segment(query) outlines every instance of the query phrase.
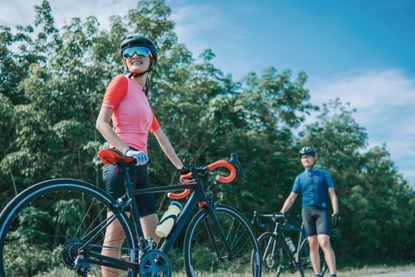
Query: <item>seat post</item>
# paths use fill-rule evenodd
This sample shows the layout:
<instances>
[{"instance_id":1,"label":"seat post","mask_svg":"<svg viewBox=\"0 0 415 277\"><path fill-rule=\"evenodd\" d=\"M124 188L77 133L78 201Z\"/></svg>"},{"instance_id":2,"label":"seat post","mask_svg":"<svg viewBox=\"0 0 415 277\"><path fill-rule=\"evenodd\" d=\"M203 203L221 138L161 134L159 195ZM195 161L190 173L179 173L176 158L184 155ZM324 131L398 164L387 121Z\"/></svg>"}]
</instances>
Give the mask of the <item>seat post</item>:
<instances>
[{"instance_id":1,"label":"seat post","mask_svg":"<svg viewBox=\"0 0 415 277\"><path fill-rule=\"evenodd\" d=\"M146 240L144 240L144 235L142 227L140 222L140 218L139 214L138 205L135 198L135 191L134 191L132 182L129 174L129 170L131 165L122 165L118 164L119 169L123 175L124 177L124 183L126 190L128 198L131 199L131 210L135 227L136 233L139 243Z\"/></svg>"}]
</instances>

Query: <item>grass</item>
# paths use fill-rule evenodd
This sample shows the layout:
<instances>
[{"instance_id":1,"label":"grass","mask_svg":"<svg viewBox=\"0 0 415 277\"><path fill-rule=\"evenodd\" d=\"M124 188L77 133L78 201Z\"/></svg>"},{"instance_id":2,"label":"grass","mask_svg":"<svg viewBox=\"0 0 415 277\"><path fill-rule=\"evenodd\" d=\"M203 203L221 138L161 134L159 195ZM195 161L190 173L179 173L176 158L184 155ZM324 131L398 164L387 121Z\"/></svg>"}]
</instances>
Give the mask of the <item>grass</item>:
<instances>
[{"instance_id":1,"label":"grass","mask_svg":"<svg viewBox=\"0 0 415 277\"><path fill-rule=\"evenodd\" d=\"M413 262L412 264L397 266L382 265L374 266L366 266L359 268L348 267L337 270L337 275L343 277L348 277L365 276L384 273L395 272L407 271L415 269L415 265ZM286 272L279 276L293 276L291 277L301 276L298 272L294 273ZM263 277L268 277L275 276L275 274L262 274ZM306 276L310 276L314 277L314 274L311 273ZM324 276L331 276L327 272Z\"/></svg>"},{"instance_id":2,"label":"grass","mask_svg":"<svg viewBox=\"0 0 415 277\"><path fill-rule=\"evenodd\" d=\"M415 265L413 262L412 264L397 266L382 265L374 266L367 266L359 268L348 267L337 271L337 275L343 277L347 277L366 276L370 275L377 274L392 272L397 272L413 270L415 269ZM230 273L222 274L208 274L203 277L210 277L225 276L234 277L245 276L240 274L228 274ZM295 272L293 273L289 272L285 272L279 276L290 277L294 277L301 276L299 272ZM264 277L275 277L275 274L269 273L265 273L261 275ZM187 276L183 273L177 273L172 276L179 277L184 277ZM306 274L306 276L314 277L314 275L311 271ZM325 276L330 276L330 274L326 272Z\"/></svg>"},{"instance_id":3,"label":"grass","mask_svg":"<svg viewBox=\"0 0 415 277\"><path fill-rule=\"evenodd\" d=\"M413 262L412 264L396 266L383 265L375 266L365 266L361 268L346 268L338 271L339 273L338 275L343 277L362 276L385 273L393 272L397 272L413 270L415 269L415 265Z\"/></svg>"},{"instance_id":4,"label":"grass","mask_svg":"<svg viewBox=\"0 0 415 277\"><path fill-rule=\"evenodd\" d=\"M343 277L349 277L364 276L383 273L394 272L406 271L415 269L415 264L413 263L408 265L396 266L381 265L379 266L367 266L360 268L355 268L351 267L345 268L338 270L337 275ZM42 274L42 277L53 277L57 276L64 277L73 277L74 272L66 269L60 268L54 270L48 274ZM215 274L207 274L202 277L215 277L219 276L236 277L248 277L249 275L236 274L228 273L217 273ZM295 277L300 276L299 272L292 273L290 272L285 272L279 276L291 277ZM182 273L173 273L172 276L177 277L187 277L183 271ZM276 275L269 273L265 273L261 275L264 277L273 277ZM314 274L310 271L306 276L314 277ZM324 276L330 276L327 272Z\"/></svg>"}]
</instances>

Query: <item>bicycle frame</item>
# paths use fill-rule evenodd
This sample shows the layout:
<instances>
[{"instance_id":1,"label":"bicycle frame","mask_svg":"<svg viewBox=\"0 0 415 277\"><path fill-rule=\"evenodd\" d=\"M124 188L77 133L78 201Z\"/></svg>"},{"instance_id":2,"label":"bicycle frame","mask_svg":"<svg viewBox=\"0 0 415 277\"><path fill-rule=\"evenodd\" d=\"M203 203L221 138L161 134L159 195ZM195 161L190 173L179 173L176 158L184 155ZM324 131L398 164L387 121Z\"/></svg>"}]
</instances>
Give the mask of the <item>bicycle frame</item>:
<instances>
[{"instance_id":1,"label":"bicycle frame","mask_svg":"<svg viewBox=\"0 0 415 277\"><path fill-rule=\"evenodd\" d=\"M218 230L221 237L224 242L230 256L232 256L231 248L221 227L213 211L213 204L207 199L202 181L199 177L196 177L193 184L185 184L169 185L135 190L133 189L131 180L128 173L130 166L118 165L119 169L119 172L123 174L125 180L126 194L128 198L125 202L121 212L125 212L130 204L134 228L136 231L136 238L139 240L134 242L135 250L135 257L138 257L138 251L146 249L148 243L144 236L140 221L140 217L137 203L134 196L138 195L177 191L182 191L185 189L189 189L193 192L185 205L168 237L164 240L162 245L159 250L167 255L167 254L182 231L191 216L193 211L198 205L203 209L207 209L212 216L213 222L213 226ZM117 259L97 254L92 254L91 256L99 260L98 261L94 259L93 262L103 266L108 266L113 268L138 270L137 265ZM107 223L104 228L108 226L111 222ZM206 227L211 229L211 225Z\"/></svg>"},{"instance_id":2,"label":"bicycle frame","mask_svg":"<svg viewBox=\"0 0 415 277\"><path fill-rule=\"evenodd\" d=\"M283 248L290 258L291 261L295 262L295 267L299 266L298 262L300 261L298 260L301 242L301 233L300 231L298 247L297 245L296 250L295 254L291 251L286 241L286 237L283 231L284 229L286 230L290 230L295 231L290 228L283 225L277 222L274 229L273 234L275 236L276 236L279 243Z\"/></svg>"},{"instance_id":3,"label":"bicycle frame","mask_svg":"<svg viewBox=\"0 0 415 277\"><path fill-rule=\"evenodd\" d=\"M303 242L306 238L304 234L304 223L302 223L300 228L296 227L292 225L281 224L277 218L279 216L272 214L257 214L257 212L254 212L254 217L252 223L256 219L260 217L269 218L273 219L275 222L275 226L272 235L276 238L278 243L286 253L288 255L290 262L290 267L298 268L302 272L300 257L300 253ZM288 245L286 241L285 231L290 231L299 232L298 237L296 249L295 254L290 250ZM269 246L273 247L272 251L276 251L275 246ZM272 255L276 255L273 252Z\"/></svg>"},{"instance_id":4,"label":"bicycle frame","mask_svg":"<svg viewBox=\"0 0 415 277\"><path fill-rule=\"evenodd\" d=\"M280 233L284 233L284 229L286 231L290 231L297 232L299 233L297 242L296 251L296 258L298 259L301 246L304 240L305 239L306 239L304 227L304 223L302 221L301 227L299 228L292 225L286 226L288 225L283 225L279 226L280 232ZM285 242L285 237L284 240Z\"/></svg>"}]
</instances>

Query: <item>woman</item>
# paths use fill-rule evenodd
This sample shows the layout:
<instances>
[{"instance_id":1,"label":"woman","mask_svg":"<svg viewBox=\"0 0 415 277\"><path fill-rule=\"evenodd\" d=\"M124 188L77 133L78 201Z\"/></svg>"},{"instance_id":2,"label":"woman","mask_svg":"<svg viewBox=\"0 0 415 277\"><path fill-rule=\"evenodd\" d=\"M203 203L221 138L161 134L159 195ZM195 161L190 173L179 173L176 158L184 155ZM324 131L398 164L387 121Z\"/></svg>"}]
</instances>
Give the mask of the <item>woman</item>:
<instances>
[{"instance_id":1,"label":"woman","mask_svg":"<svg viewBox=\"0 0 415 277\"><path fill-rule=\"evenodd\" d=\"M148 153L147 148L148 134L150 130L156 138L163 151L178 170L183 170L183 165L160 126L152 111L146 96L150 88L150 84L148 75L157 61L157 49L149 39L138 35L133 35L126 38L122 43L120 52L125 67L129 73L125 75L119 75L114 78L107 88L96 124L97 128L110 145L126 155L137 159L137 165L130 171L131 177L137 188L144 188L149 186L147 171ZM140 220L145 237L149 237L158 243L159 239L154 233L158 222L153 195L146 194L137 198L140 215ZM104 245L114 248L102 248L102 254L119 258L120 250L112 250L122 245L124 234L118 220L107 227ZM103 171L103 177L107 192L117 199L125 193L122 176L116 173L113 165L106 165ZM102 267L103 277L118 276L118 272L110 268ZM108 217L112 215L109 212ZM113 124L111 127L111 119Z\"/></svg>"}]
</instances>

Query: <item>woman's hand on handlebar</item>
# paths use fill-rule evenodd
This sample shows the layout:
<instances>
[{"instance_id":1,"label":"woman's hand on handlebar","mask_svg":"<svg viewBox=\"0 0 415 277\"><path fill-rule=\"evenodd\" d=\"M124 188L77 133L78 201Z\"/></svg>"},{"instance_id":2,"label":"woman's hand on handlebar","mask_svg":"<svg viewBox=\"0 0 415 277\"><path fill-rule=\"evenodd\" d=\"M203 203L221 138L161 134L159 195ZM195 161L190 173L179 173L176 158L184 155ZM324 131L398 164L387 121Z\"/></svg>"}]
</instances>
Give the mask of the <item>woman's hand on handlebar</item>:
<instances>
[{"instance_id":1,"label":"woman's hand on handlebar","mask_svg":"<svg viewBox=\"0 0 415 277\"><path fill-rule=\"evenodd\" d=\"M180 175L184 175L190 173L191 171L188 167L184 166L180 169L177 169L177 171L178 171Z\"/></svg>"}]
</instances>

